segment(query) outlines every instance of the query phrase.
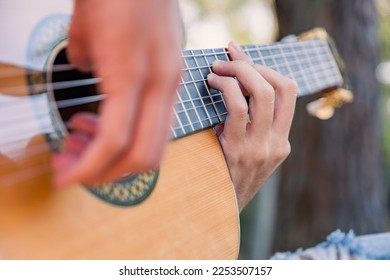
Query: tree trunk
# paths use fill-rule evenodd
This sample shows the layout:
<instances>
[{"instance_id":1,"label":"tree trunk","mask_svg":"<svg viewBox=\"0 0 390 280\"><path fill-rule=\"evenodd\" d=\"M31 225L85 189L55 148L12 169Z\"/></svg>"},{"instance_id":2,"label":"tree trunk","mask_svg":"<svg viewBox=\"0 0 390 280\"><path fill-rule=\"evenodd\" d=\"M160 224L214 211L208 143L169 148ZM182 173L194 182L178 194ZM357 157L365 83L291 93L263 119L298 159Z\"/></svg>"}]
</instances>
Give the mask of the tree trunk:
<instances>
[{"instance_id":1,"label":"tree trunk","mask_svg":"<svg viewBox=\"0 0 390 280\"><path fill-rule=\"evenodd\" d=\"M307 100L298 100L295 117L290 137L292 148L292 152L282 168L278 196L278 209L274 245L274 251L294 250L300 247L310 247L324 240L329 233L338 228L344 231L352 229L358 234L362 234L385 231L387 222L386 199L382 163L380 105L379 89L375 76L375 68L378 63L379 47L377 28L377 16L374 0L275 0L281 37L291 33L298 34L314 27L324 26L334 39L341 55L344 59L354 94L354 103L337 110L335 116L327 121L321 121L309 116L305 109Z\"/></svg>"}]
</instances>

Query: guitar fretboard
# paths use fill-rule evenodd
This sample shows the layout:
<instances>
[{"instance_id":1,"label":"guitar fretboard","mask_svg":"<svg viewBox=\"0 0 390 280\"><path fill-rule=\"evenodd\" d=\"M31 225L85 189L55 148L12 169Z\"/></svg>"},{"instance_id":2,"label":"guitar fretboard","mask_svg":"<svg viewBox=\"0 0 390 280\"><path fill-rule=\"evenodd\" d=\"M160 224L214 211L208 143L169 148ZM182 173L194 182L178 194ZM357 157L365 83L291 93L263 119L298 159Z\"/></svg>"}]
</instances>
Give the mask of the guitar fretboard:
<instances>
[{"instance_id":1,"label":"guitar fretboard","mask_svg":"<svg viewBox=\"0 0 390 280\"><path fill-rule=\"evenodd\" d=\"M230 61L227 50L223 48L216 49L188 50L181 52L185 64L177 91L178 98L174 108L175 120L171 128L172 138L176 138L211 127L225 120L227 112L222 93L209 87L207 81L207 76L211 71L212 64L216 60ZM327 42L319 39L299 41L286 43L280 42L269 45L258 46L252 45L243 47L244 51L250 56L255 64L260 64L271 68L296 81L298 88L298 96L314 93L342 85L343 79Z\"/></svg>"}]
</instances>

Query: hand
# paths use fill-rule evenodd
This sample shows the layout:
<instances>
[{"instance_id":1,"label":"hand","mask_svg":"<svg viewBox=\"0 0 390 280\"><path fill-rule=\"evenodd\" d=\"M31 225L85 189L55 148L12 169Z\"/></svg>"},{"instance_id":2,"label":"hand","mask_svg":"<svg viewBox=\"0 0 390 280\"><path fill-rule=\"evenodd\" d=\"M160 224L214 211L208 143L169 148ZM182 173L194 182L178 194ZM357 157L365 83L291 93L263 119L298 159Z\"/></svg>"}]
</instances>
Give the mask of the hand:
<instances>
[{"instance_id":1,"label":"hand","mask_svg":"<svg viewBox=\"0 0 390 280\"><path fill-rule=\"evenodd\" d=\"M236 192L239 210L241 211L253 197L262 185L286 157L291 152L288 137L295 108L297 89L295 82L268 68L258 65L253 65L251 60L240 48L237 44L231 42L228 47L232 62L215 61L212 68L214 73L208 76L208 82L210 86L222 92L227 108L228 114L224 124L219 125L215 128L224 152ZM246 100L244 96L249 97L249 106Z\"/></svg>"},{"instance_id":2,"label":"hand","mask_svg":"<svg viewBox=\"0 0 390 280\"><path fill-rule=\"evenodd\" d=\"M180 54L181 44L181 26L177 0L144 0L140 1L128 0L74 0L74 14L69 33L68 58L78 69L85 71L91 71L103 80L99 86L99 92L107 95L100 109L99 116L88 114L77 115L70 122L74 131L66 140L63 151L54 157L54 166L56 170L56 184L62 186L77 182L94 183L117 179L126 173L144 171L157 167L163 155L165 147L169 139L172 109L181 66Z\"/></svg>"}]
</instances>

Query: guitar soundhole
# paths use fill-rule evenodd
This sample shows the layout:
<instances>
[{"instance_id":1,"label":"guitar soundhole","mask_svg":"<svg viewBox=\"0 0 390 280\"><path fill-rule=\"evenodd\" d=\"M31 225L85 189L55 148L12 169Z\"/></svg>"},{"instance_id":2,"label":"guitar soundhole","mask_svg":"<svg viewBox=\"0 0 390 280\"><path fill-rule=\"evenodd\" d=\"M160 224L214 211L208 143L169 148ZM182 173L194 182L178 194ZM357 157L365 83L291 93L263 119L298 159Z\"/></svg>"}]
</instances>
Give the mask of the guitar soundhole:
<instances>
[{"instance_id":1,"label":"guitar soundhole","mask_svg":"<svg viewBox=\"0 0 390 280\"><path fill-rule=\"evenodd\" d=\"M51 94L57 105L58 112L63 123L65 125L76 112L86 111L94 113L98 112L99 101L95 101L91 102L89 97L98 96L95 84L79 86L72 86L78 84L78 81L87 81L93 79L93 75L86 73L82 73L76 70L57 71L63 66L69 64L66 55L65 48L58 52L53 61L53 71L48 75L52 75L47 79L52 81L53 87ZM148 172L126 176L117 181L107 183L97 186L85 186L87 190L99 198L109 203L120 206L130 206L138 204L145 200L152 192L156 184L159 172L151 171Z\"/></svg>"},{"instance_id":2,"label":"guitar soundhole","mask_svg":"<svg viewBox=\"0 0 390 280\"><path fill-rule=\"evenodd\" d=\"M96 113L98 111L99 103L98 101L92 102L82 98L98 95L95 84L90 85L80 86L76 85L78 81L87 81L93 78L91 74L87 73L83 73L73 69L64 71L60 69L57 72L54 66L51 75L53 85L64 85L62 86L54 86L53 93L55 101L64 104L58 107L58 110L62 119L66 123L71 117L71 116L78 112L85 111ZM67 59L65 49L62 49L56 56L54 60L54 65L68 65L69 63ZM62 101L75 101L73 104L69 103L69 105Z\"/></svg>"}]
</instances>

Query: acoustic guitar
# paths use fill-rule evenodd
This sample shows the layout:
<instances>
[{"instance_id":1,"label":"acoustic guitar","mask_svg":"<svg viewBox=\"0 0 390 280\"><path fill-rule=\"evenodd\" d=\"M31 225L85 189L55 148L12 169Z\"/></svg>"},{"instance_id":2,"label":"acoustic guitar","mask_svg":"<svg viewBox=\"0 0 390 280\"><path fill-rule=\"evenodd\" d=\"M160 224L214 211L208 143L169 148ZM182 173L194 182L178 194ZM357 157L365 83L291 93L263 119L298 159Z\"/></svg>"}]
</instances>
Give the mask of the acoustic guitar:
<instances>
[{"instance_id":1,"label":"acoustic guitar","mask_svg":"<svg viewBox=\"0 0 390 280\"><path fill-rule=\"evenodd\" d=\"M48 50L39 52L39 57L44 60L42 69L32 69L6 64L0 65L0 259L234 259L238 256L240 234L239 229L239 216L234 190L220 145L212 127L224 121L228 113L221 93L209 87L206 78L215 59L229 61L229 55L225 48L182 51L182 57L185 64L177 91L177 100L174 106L175 120L171 127L172 140L169 145L168 153L159 170L130 175L118 181L96 186L79 185L60 190L52 187L51 154L61 148L61 141L67 133L67 122L71 115L79 111L96 111L104 95L98 94L94 88L100 79L77 72L68 62L65 54L66 38L62 37ZM331 91L343 85L343 78L331 47L325 36L316 37L305 35L305 39L264 45L243 46L244 50L254 62L270 67L295 80L299 88L299 96L327 91L323 98L316 102L317 114L324 117L332 112L334 107L350 100L350 96L339 90Z\"/></svg>"}]
</instances>

